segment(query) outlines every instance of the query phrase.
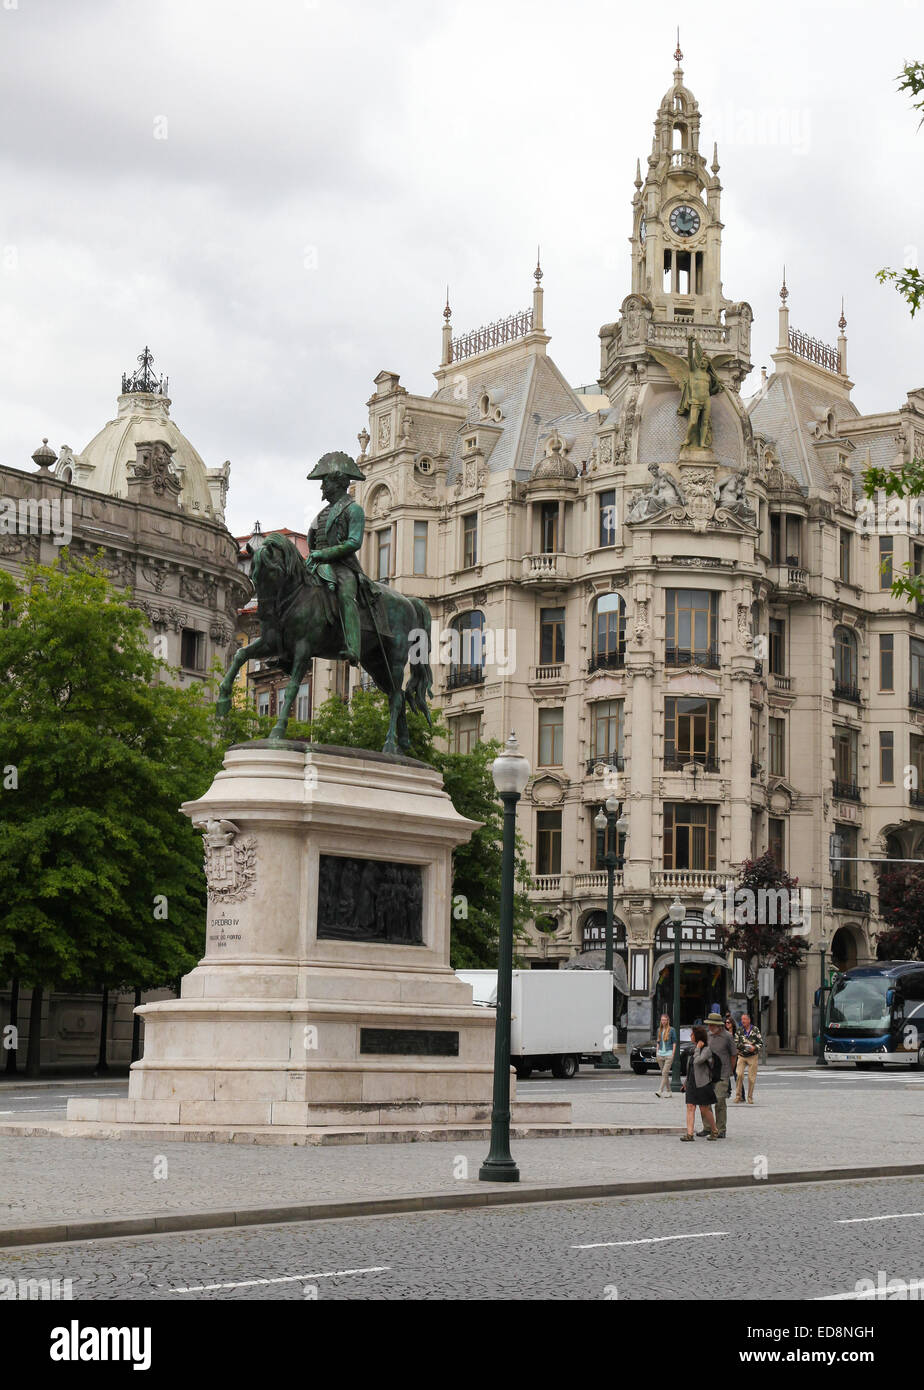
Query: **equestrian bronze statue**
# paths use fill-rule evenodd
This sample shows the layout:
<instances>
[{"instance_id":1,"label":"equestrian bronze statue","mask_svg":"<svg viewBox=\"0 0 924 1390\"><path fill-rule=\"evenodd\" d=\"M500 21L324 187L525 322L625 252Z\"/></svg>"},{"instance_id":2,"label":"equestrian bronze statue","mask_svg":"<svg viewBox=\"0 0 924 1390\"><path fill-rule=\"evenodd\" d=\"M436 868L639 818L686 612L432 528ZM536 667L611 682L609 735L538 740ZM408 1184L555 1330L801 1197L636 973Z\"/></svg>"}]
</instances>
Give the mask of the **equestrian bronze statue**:
<instances>
[{"instance_id":1,"label":"equestrian bronze statue","mask_svg":"<svg viewBox=\"0 0 924 1390\"><path fill-rule=\"evenodd\" d=\"M315 657L346 661L362 667L389 700L389 726L383 752L408 751L407 705L430 718L427 701L432 692L432 674L429 662L430 613L425 603L368 580L357 558L365 530L364 510L347 493L351 480L365 481L354 460L343 452L325 454L307 477L320 480L325 505L308 532L309 554L305 561L289 538L272 533L260 544L245 547L252 558L251 577L257 595L260 636L238 650L218 689L217 714L229 713L233 683L242 665L255 658L280 668L290 677L270 737L284 738L292 705ZM412 670L406 687L402 687L409 658Z\"/></svg>"}]
</instances>

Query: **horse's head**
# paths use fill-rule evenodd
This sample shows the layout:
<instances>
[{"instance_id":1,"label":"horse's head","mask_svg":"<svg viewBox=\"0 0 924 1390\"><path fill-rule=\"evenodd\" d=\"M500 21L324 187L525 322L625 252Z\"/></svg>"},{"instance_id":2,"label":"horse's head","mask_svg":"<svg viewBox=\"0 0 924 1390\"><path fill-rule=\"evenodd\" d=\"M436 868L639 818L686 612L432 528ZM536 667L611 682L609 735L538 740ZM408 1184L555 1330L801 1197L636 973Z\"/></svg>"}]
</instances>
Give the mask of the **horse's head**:
<instances>
[{"instance_id":1,"label":"horse's head","mask_svg":"<svg viewBox=\"0 0 924 1390\"><path fill-rule=\"evenodd\" d=\"M246 548L252 557L251 577L258 595L274 596L287 591L294 585L304 583L307 578L307 571L303 560L292 541L287 537L275 533L268 536L256 550L248 543Z\"/></svg>"}]
</instances>

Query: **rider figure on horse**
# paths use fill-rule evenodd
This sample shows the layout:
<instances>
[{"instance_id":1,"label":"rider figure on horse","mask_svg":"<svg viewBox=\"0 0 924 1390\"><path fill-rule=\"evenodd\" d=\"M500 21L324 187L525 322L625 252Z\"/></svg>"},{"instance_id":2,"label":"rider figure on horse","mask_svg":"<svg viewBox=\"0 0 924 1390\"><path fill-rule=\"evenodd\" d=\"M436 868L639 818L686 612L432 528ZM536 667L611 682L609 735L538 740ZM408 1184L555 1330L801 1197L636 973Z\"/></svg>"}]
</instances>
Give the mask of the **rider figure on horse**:
<instances>
[{"instance_id":1,"label":"rider figure on horse","mask_svg":"<svg viewBox=\"0 0 924 1390\"><path fill-rule=\"evenodd\" d=\"M366 481L353 459L344 452L332 452L324 455L307 477L310 481L320 479L322 495L327 504L316 517L308 533L309 554L306 563L309 570L314 570L336 595L344 639L342 659L359 666L361 649L358 591L360 584L369 582L362 569L357 554L362 544L365 525L364 510L348 494L350 481Z\"/></svg>"}]
</instances>

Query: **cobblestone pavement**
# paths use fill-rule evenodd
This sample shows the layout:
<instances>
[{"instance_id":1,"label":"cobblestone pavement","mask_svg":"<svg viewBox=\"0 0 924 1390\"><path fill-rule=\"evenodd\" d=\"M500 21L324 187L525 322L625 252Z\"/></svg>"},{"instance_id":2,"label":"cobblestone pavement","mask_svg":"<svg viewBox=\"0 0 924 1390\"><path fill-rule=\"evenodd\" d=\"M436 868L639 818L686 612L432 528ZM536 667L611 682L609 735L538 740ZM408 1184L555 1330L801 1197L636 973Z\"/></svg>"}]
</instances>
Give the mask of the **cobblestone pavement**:
<instances>
[{"instance_id":1,"label":"cobblestone pavement","mask_svg":"<svg viewBox=\"0 0 924 1390\"><path fill-rule=\"evenodd\" d=\"M190 1211L431 1192L479 1186L476 1175L487 1150L486 1142L383 1145L318 1148L0 1136L0 1227L79 1218ZM674 1135L643 1135L588 1139L536 1139L513 1144L524 1184L611 1182L704 1175L755 1174L764 1163L768 1172L921 1162L924 1151L924 1075L810 1071L763 1075L754 1106L729 1106L729 1139L717 1144L680 1145ZM575 1118L646 1124L683 1121L680 1098L657 1100L653 1078L587 1078L571 1091ZM559 1095L567 1083L533 1082L521 1086L521 1096Z\"/></svg>"},{"instance_id":2,"label":"cobblestone pavement","mask_svg":"<svg viewBox=\"0 0 924 1390\"><path fill-rule=\"evenodd\" d=\"M295 1300L588 1299L649 1300L671 1296L729 1299L811 1299L852 1292L860 1279L924 1279L924 1179L891 1179L716 1193L688 1194L371 1218L202 1233L94 1241L0 1252L0 1279L72 1280L69 1292L75 1300ZM838 1303L816 1304L810 1319L837 1322ZM857 1220L913 1212L901 1220Z\"/></svg>"}]
</instances>

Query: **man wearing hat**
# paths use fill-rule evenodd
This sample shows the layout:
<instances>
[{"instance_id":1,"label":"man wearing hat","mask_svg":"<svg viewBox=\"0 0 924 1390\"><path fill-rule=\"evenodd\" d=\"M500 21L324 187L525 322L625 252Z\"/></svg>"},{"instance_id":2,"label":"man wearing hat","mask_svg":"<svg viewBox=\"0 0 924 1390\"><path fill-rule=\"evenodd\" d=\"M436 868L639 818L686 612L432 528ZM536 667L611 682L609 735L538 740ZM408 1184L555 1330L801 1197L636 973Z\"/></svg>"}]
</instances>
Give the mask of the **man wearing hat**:
<instances>
[{"instance_id":1,"label":"man wearing hat","mask_svg":"<svg viewBox=\"0 0 924 1390\"><path fill-rule=\"evenodd\" d=\"M308 533L309 554L306 563L336 594L344 639L342 658L354 665L360 664L360 621L357 600L359 583L366 580L357 556L363 540L365 525L364 510L347 494L351 480L366 481L354 460L344 452L332 452L324 455L307 477L310 481L320 479L322 495L327 504L316 517Z\"/></svg>"},{"instance_id":2,"label":"man wearing hat","mask_svg":"<svg viewBox=\"0 0 924 1390\"><path fill-rule=\"evenodd\" d=\"M705 1021L709 1032L708 1045L713 1054L721 1058L721 1077L715 1084L715 1120L719 1138L726 1137L727 1121L727 1103L731 1078L737 1058L732 1037L725 1028L722 1015L715 1011L708 1014ZM708 1134L704 1129L700 1134Z\"/></svg>"}]
</instances>

